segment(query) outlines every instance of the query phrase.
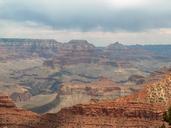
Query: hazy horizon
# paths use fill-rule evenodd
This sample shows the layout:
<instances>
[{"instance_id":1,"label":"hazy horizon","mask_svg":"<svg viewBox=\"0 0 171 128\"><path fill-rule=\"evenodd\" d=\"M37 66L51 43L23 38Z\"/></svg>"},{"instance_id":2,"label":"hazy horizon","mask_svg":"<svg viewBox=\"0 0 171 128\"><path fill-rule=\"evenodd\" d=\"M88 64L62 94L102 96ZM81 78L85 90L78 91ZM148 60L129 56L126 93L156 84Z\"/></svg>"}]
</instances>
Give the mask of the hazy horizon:
<instances>
[{"instance_id":1,"label":"hazy horizon","mask_svg":"<svg viewBox=\"0 0 171 128\"><path fill-rule=\"evenodd\" d=\"M56 39L52 38L22 38L18 37L20 38L12 37L0 37L0 39L34 39L32 40L36 39L40 40L38 39L43 40L51 40L51 39L61 43L67 43L72 40L84 40L88 41L88 43L92 44L97 47L105 47L111 44L118 43L125 45L129 45L127 46L132 45L171 45L171 44L167 43L140 43L142 44L134 43L129 43L131 44L124 42L116 41L110 42L107 44L102 45L98 45L98 43L96 42L90 42L89 40L83 39L73 39L66 41L60 41Z\"/></svg>"},{"instance_id":2,"label":"hazy horizon","mask_svg":"<svg viewBox=\"0 0 171 128\"><path fill-rule=\"evenodd\" d=\"M82 39L87 40L97 46L104 46L108 45L117 41L126 44L171 44L171 1L167 0L100 0L69 0L71 1L63 0L20 0L0 0L0 10L1 8L0 17L0 37L21 38L27 38L54 39L61 42L67 42L73 39Z\"/></svg>"}]
</instances>

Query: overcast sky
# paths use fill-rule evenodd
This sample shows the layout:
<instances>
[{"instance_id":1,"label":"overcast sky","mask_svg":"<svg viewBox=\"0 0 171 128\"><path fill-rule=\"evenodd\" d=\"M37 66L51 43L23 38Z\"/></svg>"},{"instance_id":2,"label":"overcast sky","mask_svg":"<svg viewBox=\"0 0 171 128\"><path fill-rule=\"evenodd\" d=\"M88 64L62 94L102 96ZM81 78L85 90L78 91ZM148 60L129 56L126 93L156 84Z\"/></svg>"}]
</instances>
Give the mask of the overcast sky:
<instances>
[{"instance_id":1,"label":"overcast sky","mask_svg":"<svg viewBox=\"0 0 171 128\"><path fill-rule=\"evenodd\" d=\"M107 45L116 41L126 44L171 44L171 0L0 0L0 37L8 37L31 38L53 38L57 40L62 42L66 42L71 39L86 39L90 42L98 46L103 46Z\"/></svg>"}]
</instances>

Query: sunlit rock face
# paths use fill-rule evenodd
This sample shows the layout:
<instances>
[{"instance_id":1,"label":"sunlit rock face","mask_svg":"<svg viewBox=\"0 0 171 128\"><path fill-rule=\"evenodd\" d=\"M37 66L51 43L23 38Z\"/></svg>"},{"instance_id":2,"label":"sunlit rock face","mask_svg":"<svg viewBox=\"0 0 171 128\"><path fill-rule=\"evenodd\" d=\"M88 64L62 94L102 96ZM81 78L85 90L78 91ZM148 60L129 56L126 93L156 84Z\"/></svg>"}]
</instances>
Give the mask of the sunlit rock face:
<instances>
[{"instance_id":1,"label":"sunlit rock face","mask_svg":"<svg viewBox=\"0 0 171 128\"><path fill-rule=\"evenodd\" d=\"M113 100L96 101L85 104L81 104L66 108L61 109L58 113L53 113L49 114L39 115L35 113L21 109L17 108L14 104L9 98L8 96L0 95L0 127L19 128L69 128L103 128L101 127L110 128L153 128L160 128L164 123L168 128L168 126L163 120L163 115L166 110L169 106L170 100L171 99L170 95L171 75L170 70L163 72L158 72L152 75L147 81L144 86L144 89L134 94ZM110 81L106 81L106 83L110 83ZM101 82L102 86L105 84Z\"/></svg>"},{"instance_id":2,"label":"sunlit rock face","mask_svg":"<svg viewBox=\"0 0 171 128\"><path fill-rule=\"evenodd\" d=\"M0 107L3 108L15 108L16 106L15 105L9 97L2 94L0 94Z\"/></svg>"},{"instance_id":3,"label":"sunlit rock face","mask_svg":"<svg viewBox=\"0 0 171 128\"><path fill-rule=\"evenodd\" d=\"M102 127L113 128L128 128L126 127L135 128L158 128L164 124L168 127L166 123L164 122L163 121L163 114L170 105L170 101L171 97L170 98L171 75L170 70L166 70L168 71L160 71L153 74L148 79L144 86L144 89L134 94L120 98L114 101L103 101L95 103L93 103L85 105L77 105L73 107L63 109L56 115L59 121L60 126L62 126L62 128L79 127L98 128Z\"/></svg>"},{"instance_id":4,"label":"sunlit rock face","mask_svg":"<svg viewBox=\"0 0 171 128\"><path fill-rule=\"evenodd\" d=\"M103 127L108 128L147 128L145 127L152 128L159 128L164 122L162 121L163 115L162 117L163 111L163 110L161 106L154 105L150 104L141 103L129 102L125 103L119 102L115 102L109 101L111 102L102 102L93 104L83 105L79 105L69 108L65 108L60 111L56 116L54 115L47 115L49 114L45 115L51 118L56 117L59 124L59 127L64 128L80 127L93 128L99 128Z\"/></svg>"},{"instance_id":5,"label":"sunlit rock face","mask_svg":"<svg viewBox=\"0 0 171 128\"><path fill-rule=\"evenodd\" d=\"M121 96L122 94L122 92L119 84L116 83L111 80L102 77L102 78L98 80L91 83L64 83L58 92L56 99L53 102L53 107L48 111L52 113L57 112L62 108L66 107L70 107L77 104L81 104L88 103L92 101L108 100L112 100L117 98Z\"/></svg>"},{"instance_id":6,"label":"sunlit rock face","mask_svg":"<svg viewBox=\"0 0 171 128\"><path fill-rule=\"evenodd\" d=\"M0 128L48 128L46 127L54 128L56 127L55 122L53 124L53 122L51 123L50 119L43 118L39 115L30 111L25 111L27 110L17 108L10 98L9 97L4 95L0 95Z\"/></svg>"}]
</instances>

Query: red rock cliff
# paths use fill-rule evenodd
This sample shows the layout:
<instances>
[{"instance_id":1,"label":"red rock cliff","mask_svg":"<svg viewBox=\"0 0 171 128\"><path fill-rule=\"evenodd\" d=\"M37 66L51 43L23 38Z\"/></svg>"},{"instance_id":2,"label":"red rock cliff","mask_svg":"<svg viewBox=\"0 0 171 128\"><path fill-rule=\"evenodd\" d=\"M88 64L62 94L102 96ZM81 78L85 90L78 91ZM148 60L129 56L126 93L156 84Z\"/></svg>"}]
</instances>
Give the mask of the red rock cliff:
<instances>
[{"instance_id":1,"label":"red rock cliff","mask_svg":"<svg viewBox=\"0 0 171 128\"><path fill-rule=\"evenodd\" d=\"M9 128L158 128L163 125L163 114L170 103L171 95L171 75L170 71L164 74L157 76L159 77L154 76L153 78L148 81L143 90L135 94L126 97L120 98L114 101L103 101L95 103L84 105L78 105L71 107L62 109L61 111L55 114L51 114L39 115L32 112L21 109L16 108L13 102L6 96L0 96L0 128L8 127Z\"/></svg>"},{"instance_id":2,"label":"red rock cliff","mask_svg":"<svg viewBox=\"0 0 171 128\"><path fill-rule=\"evenodd\" d=\"M107 102L100 102L100 103L85 105L79 105L69 108L62 109L59 113L55 115L53 114L47 114L46 117L56 119L55 121L57 121L58 127L63 128L148 128L157 128L163 124L162 117L163 112L163 108L160 106L156 105L128 102L129 103Z\"/></svg>"}]
</instances>

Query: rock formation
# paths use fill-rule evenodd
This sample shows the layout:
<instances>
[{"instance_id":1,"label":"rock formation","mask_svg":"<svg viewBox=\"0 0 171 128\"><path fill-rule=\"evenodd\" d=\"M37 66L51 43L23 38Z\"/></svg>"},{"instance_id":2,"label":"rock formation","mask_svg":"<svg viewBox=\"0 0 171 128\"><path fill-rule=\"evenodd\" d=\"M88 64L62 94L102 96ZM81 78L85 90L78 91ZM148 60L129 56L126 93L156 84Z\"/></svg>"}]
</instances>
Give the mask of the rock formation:
<instances>
[{"instance_id":1,"label":"rock formation","mask_svg":"<svg viewBox=\"0 0 171 128\"><path fill-rule=\"evenodd\" d=\"M127 47L122 44L118 42L116 42L107 46L107 49L112 50L124 50L129 48Z\"/></svg>"},{"instance_id":2,"label":"rock formation","mask_svg":"<svg viewBox=\"0 0 171 128\"><path fill-rule=\"evenodd\" d=\"M167 70L163 75L163 72L158 72L147 80L149 81L145 84L144 89L132 95L120 98L114 101L103 101L95 103L84 105L77 105L73 107L67 108L62 109L57 115L58 121L59 121L59 125L63 128L79 127L94 128L98 128L102 127L109 128L148 128L158 128L164 124L167 126L168 125L164 123L163 118L163 114L170 105L171 95L171 70Z\"/></svg>"},{"instance_id":3,"label":"rock formation","mask_svg":"<svg viewBox=\"0 0 171 128\"><path fill-rule=\"evenodd\" d=\"M84 105L77 105L73 107L67 108L62 109L61 111L56 114L46 114L41 116L35 113L21 109L16 108L14 104L12 102L7 96L1 96L0 99L1 106L0 107L0 128L8 127L9 128L65 128L119 128L155 128L159 128L164 122L162 121L163 107L159 105L148 104L131 102L124 102L106 101ZM11 105L8 104L10 103Z\"/></svg>"},{"instance_id":4,"label":"rock formation","mask_svg":"<svg viewBox=\"0 0 171 128\"><path fill-rule=\"evenodd\" d=\"M56 128L56 122L51 122L53 121L49 118L44 118L37 114L29 111L27 111L23 109L16 108L15 104L12 101L8 96L0 96L0 128L49 128Z\"/></svg>"},{"instance_id":5,"label":"rock formation","mask_svg":"<svg viewBox=\"0 0 171 128\"><path fill-rule=\"evenodd\" d=\"M10 99L6 96L0 96L0 128L6 127L13 128L49 128L158 128L164 124L168 127L168 126L163 120L163 114L168 106L170 106L171 78L171 71L167 71L166 73L159 72L152 77L149 78L147 83L145 84L144 89L137 93L132 95L120 98L116 100L101 101L97 102L92 102L88 104L76 105L72 107L64 108L62 110L55 114L54 113L42 115L42 116L35 114L35 113L16 108Z\"/></svg>"},{"instance_id":6,"label":"rock formation","mask_svg":"<svg viewBox=\"0 0 171 128\"><path fill-rule=\"evenodd\" d=\"M104 102L86 105L79 105L69 108L62 109L56 116L58 123L60 128L112 128L158 128L164 123L162 120L163 116L163 108L160 106L148 104L141 103L127 102L121 103L115 102L109 101L111 102ZM53 116L50 117L53 118Z\"/></svg>"},{"instance_id":7,"label":"rock formation","mask_svg":"<svg viewBox=\"0 0 171 128\"><path fill-rule=\"evenodd\" d=\"M23 102L27 101L31 98L31 94L28 92L26 92L20 93L15 92L11 94L10 99L11 97L13 101L18 102Z\"/></svg>"},{"instance_id":8,"label":"rock formation","mask_svg":"<svg viewBox=\"0 0 171 128\"><path fill-rule=\"evenodd\" d=\"M145 83L145 77L143 76L137 75L133 75L129 77L128 80L129 82L133 82L137 84L137 85Z\"/></svg>"},{"instance_id":9,"label":"rock formation","mask_svg":"<svg viewBox=\"0 0 171 128\"><path fill-rule=\"evenodd\" d=\"M56 114L46 114L42 116L32 112L17 108L11 100L6 96L0 96L0 127L20 128L29 127L35 128L68 127L66 128L75 127L90 127L94 128L103 127L121 127L125 128L130 127L130 128L141 127L159 127L162 123L162 114L169 105L170 107L171 91L171 75L169 70L165 74L158 72L152 77L144 81L144 77L134 76L129 78L129 81L134 82L137 84L144 84L144 89L132 95L120 98L113 102L112 99L116 98L122 94L122 88L109 80L100 80L90 84L86 84L66 83L61 89L52 105L57 104L59 105L57 111L66 106L70 108L65 108ZM31 89L33 95L46 94L58 90L58 80L63 80L63 74L69 74L64 76L67 80L72 74L73 78L69 78L69 82L82 80L82 78L93 78L93 80L97 79L101 75L100 73L108 69L109 75L108 79L111 76L115 77L126 76L123 81L132 74L135 73L142 75L156 69L162 65L169 65L170 54L166 54L164 50L159 49L156 55L153 46L149 50L143 46L127 46L117 43L111 45L107 48L101 47L96 47L85 40L72 40L67 43L63 44L53 40L25 39L0 39L0 59L3 63L2 68L8 61L22 59L38 58L45 62L43 63L43 68L39 64L32 67L27 67L27 69L18 69L23 73L19 73L10 69L10 71L2 78L2 85L7 82L16 82L22 85L17 85L28 91ZM90 72L95 67L106 65L100 72L98 68L93 75L85 73L86 69L81 72L72 72L69 66L77 65L72 69L75 71L80 64L95 64L90 68ZM18 91L10 96L17 101L24 101L29 98L29 94L21 94ZM34 73L35 70L41 70L48 67L48 69L44 70L46 77L40 71L40 76ZM4 86L2 92L10 87L15 87L11 83ZM52 72L46 70L54 70L58 64L60 68L60 71ZM79 103L87 103L87 105L77 105L73 107L69 107ZM159 62L157 67L150 66L155 62ZM99 99L106 100L111 99L111 101L98 101ZM164 51L162 56L159 56L160 51ZM64 99L66 104L61 105L61 103ZM47 83L44 83L43 79L47 79ZM26 70L30 71L28 75ZM13 62L9 63L13 66ZM8 77L12 77L9 79L5 79ZM50 105L48 105L43 108L45 108Z\"/></svg>"},{"instance_id":10,"label":"rock formation","mask_svg":"<svg viewBox=\"0 0 171 128\"><path fill-rule=\"evenodd\" d=\"M91 44L86 40L72 40L67 43L64 43L62 47L63 49L74 50L90 50L95 48L95 46Z\"/></svg>"},{"instance_id":11,"label":"rock formation","mask_svg":"<svg viewBox=\"0 0 171 128\"><path fill-rule=\"evenodd\" d=\"M166 108L170 106L171 104L171 85L171 71L169 68L169 70L162 72L164 71L159 71L154 73L151 77L148 78L146 83L144 84L144 88L138 92L129 96L124 97L120 98L119 98L115 101L124 102L128 101L135 102L149 103L156 104L161 104L165 106Z\"/></svg>"},{"instance_id":12,"label":"rock formation","mask_svg":"<svg viewBox=\"0 0 171 128\"><path fill-rule=\"evenodd\" d=\"M96 81L89 83L64 83L58 92L56 99L51 102L51 103L44 106L37 107L32 109L32 111L40 113L50 112L53 113L58 112L61 108L70 107L77 104L83 104L96 101L105 100L112 100L117 98L121 96L121 90L120 85L106 78L102 77L102 78Z\"/></svg>"},{"instance_id":13,"label":"rock formation","mask_svg":"<svg viewBox=\"0 0 171 128\"><path fill-rule=\"evenodd\" d=\"M3 108L1 107L10 108L15 108L16 106L15 105L9 97L4 95L0 95L0 107Z\"/></svg>"},{"instance_id":14,"label":"rock formation","mask_svg":"<svg viewBox=\"0 0 171 128\"><path fill-rule=\"evenodd\" d=\"M129 60L140 58L148 58L152 56L151 52L143 49L143 47L138 49L134 48L130 48L117 42L106 47L102 48L96 47L92 44L91 44L86 40L72 40L66 43L62 43L55 41L57 40L49 39L27 39L7 38L0 38L0 47L1 51L7 50L15 53L15 55L7 57L3 59L11 58L26 57L34 56L38 56L46 58L53 58L57 64L66 65L70 64L87 63L99 63L103 60L105 64L113 64L114 62L110 60L116 59L114 60L121 60L121 58Z\"/></svg>"}]
</instances>

